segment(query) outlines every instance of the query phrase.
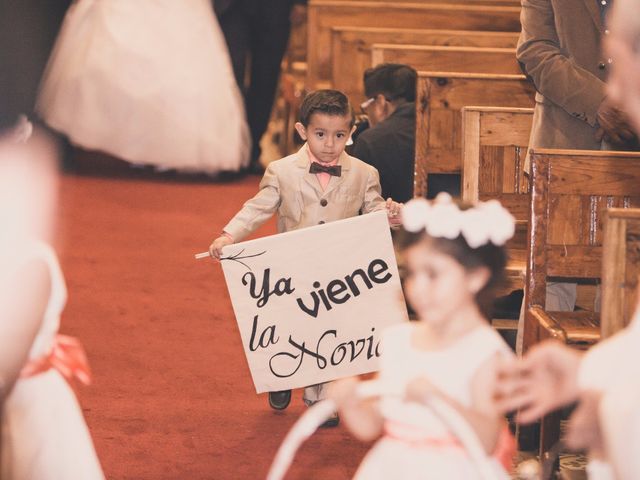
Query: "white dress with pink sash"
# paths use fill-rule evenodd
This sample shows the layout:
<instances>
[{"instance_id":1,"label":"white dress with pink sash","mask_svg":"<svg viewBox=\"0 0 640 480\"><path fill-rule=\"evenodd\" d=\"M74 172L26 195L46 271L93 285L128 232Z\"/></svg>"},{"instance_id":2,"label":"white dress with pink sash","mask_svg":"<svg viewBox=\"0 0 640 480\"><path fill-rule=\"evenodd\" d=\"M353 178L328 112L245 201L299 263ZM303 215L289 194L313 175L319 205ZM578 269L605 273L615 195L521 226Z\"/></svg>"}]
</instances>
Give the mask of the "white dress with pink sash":
<instances>
[{"instance_id":1,"label":"white dress with pink sash","mask_svg":"<svg viewBox=\"0 0 640 480\"><path fill-rule=\"evenodd\" d=\"M422 405L405 401L398 397L383 397L380 402L380 408L385 420L385 433L365 457L354 478L359 480L458 479L470 480L480 478L470 458L458 440L453 437L441 420ZM487 325L476 328L448 348L438 351L421 351L412 346L411 339L414 324L406 323L388 328L383 335L383 353L380 364L380 380L388 385L394 385L393 391L403 391L408 382L419 376L424 376L438 389L464 406L471 406L471 381L478 367L497 353L513 355L497 332ZM507 473L495 459L489 459L495 468L495 479L509 479Z\"/></svg>"},{"instance_id":2,"label":"white dress with pink sash","mask_svg":"<svg viewBox=\"0 0 640 480\"><path fill-rule=\"evenodd\" d=\"M55 254L48 245L36 244L25 261L40 260L46 263L50 272L51 287L50 296L42 323L29 353L29 362L5 401L2 413L2 450L0 478L10 480L100 480L104 478L81 408L68 382L60 372L67 373L64 365L74 365L64 358L67 345L74 349L73 341L67 337L63 338L61 346L57 338L61 312L66 304L66 289L63 276Z\"/></svg>"}]
</instances>

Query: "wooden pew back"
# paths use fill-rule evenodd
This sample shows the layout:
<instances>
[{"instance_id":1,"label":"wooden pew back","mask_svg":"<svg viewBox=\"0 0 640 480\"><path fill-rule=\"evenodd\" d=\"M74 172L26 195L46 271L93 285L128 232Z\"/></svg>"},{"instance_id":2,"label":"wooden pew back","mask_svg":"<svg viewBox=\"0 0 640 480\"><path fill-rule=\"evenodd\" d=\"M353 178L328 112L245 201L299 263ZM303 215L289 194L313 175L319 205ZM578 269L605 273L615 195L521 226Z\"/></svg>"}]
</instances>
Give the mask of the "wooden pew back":
<instances>
[{"instance_id":1,"label":"wooden pew back","mask_svg":"<svg viewBox=\"0 0 640 480\"><path fill-rule=\"evenodd\" d=\"M640 153L622 152L538 149L531 151L532 169L532 194L530 216L530 243L527 268L527 286L525 302L527 313L544 308L546 300L547 277L560 277L564 279L599 279L602 271L603 220L606 209L612 207L627 208L640 206ZM596 315L580 318L579 312L568 312L554 316L567 322L565 326L557 319L551 326L545 325L544 330L569 343L583 344L591 342L599 337L599 328ZM544 321L546 317L527 314L525 324L525 347L533 344L545 336L535 325L536 321Z\"/></svg>"},{"instance_id":2,"label":"wooden pew back","mask_svg":"<svg viewBox=\"0 0 640 480\"><path fill-rule=\"evenodd\" d=\"M605 339L628 325L636 309L637 300L638 277L640 273L640 209L631 208L627 209L612 208L607 210L603 243L602 281L601 336Z\"/></svg>"},{"instance_id":3,"label":"wooden pew back","mask_svg":"<svg viewBox=\"0 0 640 480\"><path fill-rule=\"evenodd\" d=\"M485 5L521 6L520 0L446 0L449 2L447 3L458 4ZM412 3L423 3L427 4L432 3L442 3L442 0L412 0ZM373 2L377 1L382 2L387 2L390 0L351 0L354 1L358 1Z\"/></svg>"},{"instance_id":4,"label":"wooden pew back","mask_svg":"<svg viewBox=\"0 0 640 480\"><path fill-rule=\"evenodd\" d=\"M338 1L333 0L310 0L308 7L308 58L307 83L309 90L327 85L330 80L332 59L331 54L331 28L337 26L383 27L402 28L437 28L444 25L451 29L518 32L520 30L519 7L505 6L491 6L460 4L439 4L392 2Z\"/></svg>"},{"instance_id":5,"label":"wooden pew back","mask_svg":"<svg viewBox=\"0 0 640 480\"><path fill-rule=\"evenodd\" d=\"M365 70L371 66L371 49L373 44L413 44L417 45L515 48L519 34L515 32L497 32L454 30L408 29L365 27L332 27L331 32L332 43L331 49L333 58L332 67L331 83L333 87L346 93L356 104L364 100L363 77Z\"/></svg>"},{"instance_id":6,"label":"wooden pew back","mask_svg":"<svg viewBox=\"0 0 640 480\"><path fill-rule=\"evenodd\" d=\"M415 190L415 196L426 196L428 175L442 173L460 173L462 161L461 147L462 139L462 123L461 108L472 105L485 106L500 105L506 107L533 107L535 90L523 75L478 74L443 72L419 72L417 88Z\"/></svg>"},{"instance_id":7,"label":"wooden pew back","mask_svg":"<svg viewBox=\"0 0 640 480\"><path fill-rule=\"evenodd\" d=\"M371 65L375 66L384 63L395 63L409 65L418 71L440 71L478 73L521 74L521 70L516 59L516 50L512 48L440 46L377 44L373 44L371 51Z\"/></svg>"},{"instance_id":8,"label":"wooden pew back","mask_svg":"<svg viewBox=\"0 0 640 480\"><path fill-rule=\"evenodd\" d=\"M528 180L524 173L524 165L533 117L533 108L476 107L472 106L462 108L462 199L472 203L494 199L498 200L509 210L516 220L516 234L509 245L510 258L524 261L526 256L529 207L530 196Z\"/></svg>"}]
</instances>

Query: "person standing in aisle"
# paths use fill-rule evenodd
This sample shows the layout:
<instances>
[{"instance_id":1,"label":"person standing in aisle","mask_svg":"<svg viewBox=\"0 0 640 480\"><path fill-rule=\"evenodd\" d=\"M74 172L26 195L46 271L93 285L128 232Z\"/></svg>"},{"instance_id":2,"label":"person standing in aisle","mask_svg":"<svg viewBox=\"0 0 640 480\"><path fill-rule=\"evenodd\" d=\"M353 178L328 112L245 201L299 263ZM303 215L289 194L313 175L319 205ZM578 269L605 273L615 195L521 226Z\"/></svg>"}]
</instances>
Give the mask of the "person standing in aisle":
<instances>
[{"instance_id":1,"label":"person standing in aisle","mask_svg":"<svg viewBox=\"0 0 640 480\"><path fill-rule=\"evenodd\" d=\"M250 130L252 143L251 161L248 168L249 172L261 174L263 170L259 160L261 154L260 141L267 128L278 85L281 63L286 50L291 28L291 16L295 4L305 4L307 0L213 0L214 8L228 47L235 76L239 87L244 94L246 112Z\"/></svg>"}]
</instances>

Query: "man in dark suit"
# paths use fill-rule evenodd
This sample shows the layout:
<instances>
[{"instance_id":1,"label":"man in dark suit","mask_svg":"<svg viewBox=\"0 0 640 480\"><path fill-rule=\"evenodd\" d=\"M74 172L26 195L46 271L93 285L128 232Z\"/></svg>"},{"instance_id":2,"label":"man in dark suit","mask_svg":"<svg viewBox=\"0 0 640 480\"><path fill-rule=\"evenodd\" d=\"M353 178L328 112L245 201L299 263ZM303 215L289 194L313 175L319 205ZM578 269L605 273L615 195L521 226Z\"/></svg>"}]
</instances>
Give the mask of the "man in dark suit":
<instances>
[{"instance_id":1,"label":"man in dark suit","mask_svg":"<svg viewBox=\"0 0 640 480\"><path fill-rule=\"evenodd\" d=\"M227 43L236 79L241 90L244 94L246 111L253 144L250 170L257 172L262 170L259 163L260 151L260 139L266 131L278 84L281 62L287 47L291 26L290 16L294 4L306 2L303 0L214 0L214 8ZM246 83L246 67L249 67L249 77Z\"/></svg>"},{"instance_id":2,"label":"man in dark suit","mask_svg":"<svg viewBox=\"0 0 640 480\"><path fill-rule=\"evenodd\" d=\"M383 64L366 71L364 75L365 93L368 98L361 106L368 116L370 127L358 135L351 151L352 155L375 167L379 172L383 198L390 197L399 202L405 202L412 198L413 192L415 146L416 112L415 100L417 75L415 70L409 66L397 64Z\"/></svg>"}]
</instances>

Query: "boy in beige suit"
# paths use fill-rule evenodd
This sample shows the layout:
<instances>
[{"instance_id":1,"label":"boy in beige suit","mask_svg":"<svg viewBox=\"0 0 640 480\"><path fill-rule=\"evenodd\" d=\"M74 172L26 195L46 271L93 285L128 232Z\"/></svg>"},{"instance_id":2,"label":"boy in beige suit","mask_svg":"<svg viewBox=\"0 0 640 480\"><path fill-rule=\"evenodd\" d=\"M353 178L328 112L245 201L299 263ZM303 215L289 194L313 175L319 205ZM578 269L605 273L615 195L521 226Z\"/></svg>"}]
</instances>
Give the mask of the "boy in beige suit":
<instances>
[{"instance_id":1,"label":"boy in beige suit","mask_svg":"<svg viewBox=\"0 0 640 480\"><path fill-rule=\"evenodd\" d=\"M208 250L213 258L219 258L223 247L241 240L255 230L277 212L278 232L285 232L347 218L387 208L392 223L399 213L400 205L388 198L387 203L380 195L379 175L375 168L345 153L344 148L353 130L354 120L351 107L347 98L343 93L335 90L321 90L308 94L301 105L300 120L295 126L302 139L307 142L297 153L270 163L259 186L259 192L245 204L224 228L221 236L214 240ZM290 401L291 391L269 392L269 403L273 409L285 409ZM324 384L305 387L304 402L310 405L325 397ZM337 425L338 419L336 415L326 426Z\"/></svg>"}]
</instances>

